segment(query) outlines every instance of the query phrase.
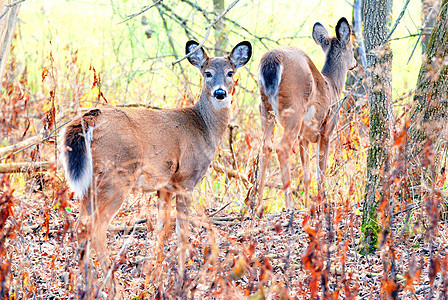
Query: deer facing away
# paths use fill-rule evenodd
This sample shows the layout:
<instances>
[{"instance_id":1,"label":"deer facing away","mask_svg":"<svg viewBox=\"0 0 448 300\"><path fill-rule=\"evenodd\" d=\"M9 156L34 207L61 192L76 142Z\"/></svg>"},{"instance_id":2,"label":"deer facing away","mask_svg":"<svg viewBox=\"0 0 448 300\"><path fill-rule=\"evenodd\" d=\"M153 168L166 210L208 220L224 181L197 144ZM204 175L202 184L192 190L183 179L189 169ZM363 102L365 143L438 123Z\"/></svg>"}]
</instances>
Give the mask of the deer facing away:
<instances>
[{"instance_id":1,"label":"deer facing away","mask_svg":"<svg viewBox=\"0 0 448 300\"><path fill-rule=\"evenodd\" d=\"M234 87L233 74L250 60L252 49L250 42L244 41L235 46L227 57L215 57L209 58L203 48L199 48L188 59L190 63L200 69L204 82L199 99L195 105L187 108L159 110L122 108L107 108L93 109L69 124L62 136L62 161L68 183L82 203L77 228L78 242L82 247L89 240L96 252L105 275L111 267L107 254L106 235L107 227L132 189L139 189L145 191L158 191L158 250L163 253L163 241L169 226L172 194L176 193L177 231L179 238L179 271L182 278L185 270L186 246L188 238L188 216L191 199L191 192L204 176L229 122L229 113L232 91ZM186 43L186 54L192 52L199 44L193 40ZM112 289L111 294L115 292L115 284L112 278Z\"/></svg>"},{"instance_id":2,"label":"deer facing away","mask_svg":"<svg viewBox=\"0 0 448 300\"><path fill-rule=\"evenodd\" d=\"M283 127L284 131L282 138L275 147L280 165L282 180L285 191L285 200L287 209L292 209L294 205L289 187L290 183L290 172L288 164L289 155L294 144L298 138L300 155L303 171L303 179L305 194L305 206L309 206L309 186L311 181L309 168L309 143L317 143L318 159L318 180L319 193L324 188L325 174L330 138L338 118L334 118L334 122L330 122L336 110L333 104L339 99L345 80L347 71L355 67L356 63L350 38L351 32L349 24L345 18L341 18L338 22L336 28L336 37L329 37L326 29L319 23L315 23L312 34L314 40L324 51L326 58L323 70L319 72L309 57L300 49L289 47L279 48L265 53L261 59L259 67L258 80L261 97L260 109L263 134L263 144L261 160L261 176L258 188L258 208L262 208L263 192L266 179L266 170L269 163L269 157L272 150L272 136L276 120Z\"/></svg>"}]
</instances>

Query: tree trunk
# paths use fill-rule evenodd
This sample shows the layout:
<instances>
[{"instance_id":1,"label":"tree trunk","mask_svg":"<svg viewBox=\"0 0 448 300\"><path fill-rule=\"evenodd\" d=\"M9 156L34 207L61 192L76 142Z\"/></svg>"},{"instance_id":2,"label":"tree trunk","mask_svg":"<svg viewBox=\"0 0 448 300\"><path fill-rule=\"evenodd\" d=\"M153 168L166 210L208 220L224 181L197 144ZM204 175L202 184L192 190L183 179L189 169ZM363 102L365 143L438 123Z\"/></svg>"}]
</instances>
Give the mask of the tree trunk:
<instances>
[{"instance_id":1,"label":"tree trunk","mask_svg":"<svg viewBox=\"0 0 448 300\"><path fill-rule=\"evenodd\" d=\"M365 51L365 48L362 35L361 33L362 29L362 6L363 0L355 0L353 6L352 18L353 30L358 43L357 52L356 50L355 55L359 56L359 60L358 59L356 60L360 61L363 68L363 69L366 67L367 63Z\"/></svg>"},{"instance_id":2,"label":"tree trunk","mask_svg":"<svg viewBox=\"0 0 448 300\"><path fill-rule=\"evenodd\" d=\"M443 0L441 6L440 13L434 26L422 64L418 78L416 91L414 97L414 106L411 112L410 117L412 124L409 131L408 151L409 159L413 166L414 173L411 179L411 184L420 184L422 179L427 179L429 186L435 175L444 164L441 164L439 160L440 156L438 149L439 141L444 138L448 113L448 59L447 55L448 51L448 20L447 16L448 4L447 0Z\"/></svg>"},{"instance_id":3,"label":"tree trunk","mask_svg":"<svg viewBox=\"0 0 448 300\"><path fill-rule=\"evenodd\" d=\"M347 89L351 88L357 81L362 75L365 71L367 64L365 49L362 34L362 6L363 0L354 0L353 6L352 17L352 24L353 32L357 41L357 45L355 48L354 54L355 58L358 63L358 67L349 72L347 75L346 85ZM356 98L364 97L366 94L366 88L362 81L361 82L356 89L355 87L354 93L358 96L351 98L349 97L345 102L343 108L347 111L351 110L355 105ZM348 120L343 119L347 115L343 114L339 123L344 124L349 121L352 116L348 115Z\"/></svg>"},{"instance_id":4,"label":"tree trunk","mask_svg":"<svg viewBox=\"0 0 448 300\"><path fill-rule=\"evenodd\" d=\"M421 6L422 32L422 42L421 40L422 48L422 54L425 54L429 42L431 31L432 33L433 28L439 12L440 4L440 0L422 0Z\"/></svg>"},{"instance_id":5,"label":"tree trunk","mask_svg":"<svg viewBox=\"0 0 448 300\"><path fill-rule=\"evenodd\" d=\"M216 23L215 28L215 56L223 56L225 55L225 51L228 41L227 35L225 31L225 26L223 20L223 18ZM225 0L213 0L214 11L216 15L220 14L224 11L225 7Z\"/></svg>"},{"instance_id":6,"label":"tree trunk","mask_svg":"<svg viewBox=\"0 0 448 300\"><path fill-rule=\"evenodd\" d=\"M20 8L20 4L10 5L9 2L13 2L15 1L0 0L0 82L3 78L4 72L6 64L8 60L10 50L10 46L13 38L18 17L18 13Z\"/></svg>"},{"instance_id":7,"label":"tree trunk","mask_svg":"<svg viewBox=\"0 0 448 300\"><path fill-rule=\"evenodd\" d=\"M377 210L379 202L387 193L382 186L382 179L389 170L389 164L388 155L390 146L392 109L391 105L392 87L391 72L392 54L389 43L382 44L388 33L389 9L391 0L364 0L363 4L364 34L364 40L369 68L368 81L369 123L369 135L370 145L367 160L367 177L365 197L363 205L363 216L362 229L365 239L365 244L369 247L368 251L376 248L378 235L380 228L377 223Z\"/></svg>"}]
</instances>

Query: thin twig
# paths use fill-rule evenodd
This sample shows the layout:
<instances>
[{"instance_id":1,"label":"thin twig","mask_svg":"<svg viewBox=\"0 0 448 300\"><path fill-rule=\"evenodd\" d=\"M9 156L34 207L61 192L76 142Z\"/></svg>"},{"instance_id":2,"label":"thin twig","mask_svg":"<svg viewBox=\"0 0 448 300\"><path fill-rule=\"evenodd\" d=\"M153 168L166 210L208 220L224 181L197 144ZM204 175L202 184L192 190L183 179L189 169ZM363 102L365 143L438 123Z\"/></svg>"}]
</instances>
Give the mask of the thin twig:
<instances>
[{"instance_id":1,"label":"thin twig","mask_svg":"<svg viewBox=\"0 0 448 300\"><path fill-rule=\"evenodd\" d=\"M397 19L388 35L387 35L385 39L381 44L382 47L389 39L397 27L405 12L410 1L411 0L407 0L404 6Z\"/></svg>"},{"instance_id":2,"label":"thin twig","mask_svg":"<svg viewBox=\"0 0 448 300\"><path fill-rule=\"evenodd\" d=\"M238 166L236 158L234 151L233 142L233 129L238 126L237 125L229 124L228 129L229 127L229 147L231 152L232 160L232 165L234 170L238 170Z\"/></svg>"},{"instance_id":3,"label":"thin twig","mask_svg":"<svg viewBox=\"0 0 448 300\"><path fill-rule=\"evenodd\" d=\"M240 0L235 0L234 2L229 5L227 9L223 11L220 15L215 18L214 21L209 24L206 28L206 33L203 40L190 52L188 54L173 62L172 61L172 66L173 66L178 63L189 57L193 54L203 46L207 40L213 26L220 20L224 17L224 15L228 13L239 1Z\"/></svg>"},{"instance_id":4,"label":"thin twig","mask_svg":"<svg viewBox=\"0 0 448 300\"><path fill-rule=\"evenodd\" d=\"M9 173L16 173L20 172L26 168L26 172L30 169L34 170L38 170L42 169L45 170L49 168L50 166L54 165L54 161L45 161L41 162L27 162L5 163L1 163L0 166L0 174Z\"/></svg>"},{"instance_id":5,"label":"thin twig","mask_svg":"<svg viewBox=\"0 0 448 300\"><path fill-rule=\"evenodd\" d=\"M18 1L17 1L13 3L5 5L7 7L12 7L17 5L27 0L20 0Z\"/></svg>"},{"instance_id":6,"label":"thin twig","mask_svg":"<svg viewBox=\"0 0 448 300\"><path fill-rule=\"evenodd\" d=\"M15 3L5 5L6 8L4 12L0 15L0 19L4 17L8 12L10 8L21 3L25 1L26 0L21 0L14 2Z\"/></svg>"},{"instance_id":7,"label":"thin twig","mask_svg":"<svg viewBox=\"0 0 448 300\"><path fill-rule=\"evenodd\" d=\"M420 36L420 34L414 33L416 34L410 34L406 36L394 38L392 39L389 40L391 41L396 41L400 40L407 39ZM421 35L426 35L427 34L423 34Z\"/></svg>"},{"instance_id":8,"label":"thin twig","mask_svg":"<svg viewBox=\"0 0 448 300\"><path fill-rule=\"evenodd\" d=\"M29 148L38 144L46 141L50 139L50 138L54 138L57 137L52 134L73 120L75 118L73 118L60 125L51 132L46 138L40 139L24 148L18 150L1 158L0 157L0 161L4 160L10 156L10 155L14 155L23 151Z\"/></svg>"},{"instance_id":9,"label":"thin twig","mask_svg":"<svg viewBox=\"0 0 448 300\"><path fill-rule=\"evenodd\" d=\"M244 31L255 38L258 39L261 44L267 49L269 49L266 44L262 41L265 40L278 44L276 45L279 45L279 42L276 40L269 38L270 37L259 36L251 32L245 27L241 25L235 21L229 18L225 17L223 19L238 27L239 29ZM236 32L234 32L238 34L240 33Z\"/></svg>"},{"instance_id":10,"label":"thin twig","mask_svg":"<svg viewBox=\"0 0 448 300\"><path fill-rule=\"evenodd\" d=\"M163 8L168 12L172 14L171 15L165 14L171 19L178 24L184 29L186 36L190 39L194 38L193 37L193 35L190 31L190 30L193 31L193 29L188 28L186 24L187 24L187 20L183 18L174 12L171 8L166 5L162 3L161 6ZM179 57L175 57L176 60Z\"/></svg>"},{"instance_id":11,"label":"thin twig","mask_svg":"<svg viewBox=\"0 0 448 300\"><path fill-rule=\"evenodd\" d=\"M344 97L340 100L336 102L329 106L331 107L338 104L339 102L339 105L336 110L329 122L331 124L332 122L336 122L340 119L335 120L336 116L339 114L340 110L348 97L348 96L352 94L352 93L355 89L361 82L367 73L366 71L365 73L360 76L357 81L353 84L351 88Z\"/></svg>"},{"instance_id":12,"label":"thin twig","mask_svg":"<svg viewBox=\"0 0 448 300\"><path fill-rule=\"evenodd\" d=\"M181 0L181 2L184 2L188 4L193 8L202 13L202 14L208 23L210 23L211 22L209 18L208 17L209 12L204 9L196 3L190 2L192 1L185 0Z\"/></svg>"},{"instance_id":13,"label":"thin twig","mask_svg":"<svg viewBox=\"0 0 448 300\"><path fill-rule=\"evenodd\" d=\"M229 202L228 202L223 206L216 211L209 215L210 218L213 217L223 210L232 203L231 202L230 200Z\"/></svg>"},{"instance_id":14,"label":"thin twig","mask_svg":"<svg viewBox=\"0 0 448 300\"><path fill-rule=\"evenodd\" d=\"M162 20L165 31L168 38L168 41L172 50L173 53L176 59L178 59L178 56L174 45L174 41L169 30L166 20L164 16L164 13L160 7L157 7L159 14ZM181 64L180 67L180 72L183 78L182 82L184 86L184 90L186 90L188 89L188 85L187 84L188 80L187 76L186 76L183 68Z\"/></svg>"},{"instance_id":15,"label":"thin twig","mask_svg":"<svg viewBox=\"0 0 448 300\"><path fill-rule=\"evenodd\" d=\"M141 14L142 14L147 11L151 8L161 3L162 1L163 0L158 0L149 6L140 11L140 12L132 14L133 15L128 15L126 19L118 23L119 24L126 22L135 17Z\"/></svg>"},{"instance_id":16,"label":"thin twig","mask_svg":"<svg viewBox=\"0 0 448 300\"><path fill-rule=\"evenodd\" d=\"M434 5L429 13L426 18L422 26L422 28L419 33L418 38L414 46L409 58L407 62L408 65L418 45L423 34L424 28L426 27L429 20L431 16L435 10L437 6L438 5Z\"/></svg>"}]
</instances>

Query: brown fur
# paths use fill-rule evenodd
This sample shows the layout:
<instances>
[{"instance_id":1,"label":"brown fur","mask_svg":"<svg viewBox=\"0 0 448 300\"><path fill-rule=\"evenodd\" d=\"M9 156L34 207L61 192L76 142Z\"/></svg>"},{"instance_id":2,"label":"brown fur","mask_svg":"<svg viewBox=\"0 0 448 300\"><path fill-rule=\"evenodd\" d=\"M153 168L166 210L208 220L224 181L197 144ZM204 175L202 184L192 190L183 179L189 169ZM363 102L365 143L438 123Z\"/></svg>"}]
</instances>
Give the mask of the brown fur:
<instances>
[{"instance_id":1,"label":"brown fur","mask_svg":"<svg viewBox=\"0 0 448 300\"><path fill-rule=\"evenodd\" d=\"M232 77L233 73L251 58L251 45L247 41L236 45L228 57L209 58L201 47L189 59L192 64L199 68L203 76L209 72L213 76L206 76L199 100L194 106L186 108L161 110L122 108L104 108L93 110L69 124L63 138L66 146L62 149L65 161L72 150L72 156L86 162L91 150L93 177L88 193L81 200L82 205L77 228L79 244L85 247L88 241L92 243L104 272L108 272L112 269L107 255L106 232L108 225L124 201L127 194L133 189L139 189L143 191L158 191L158 258L162 259L164 239L169 227L172 194L176 192L176 205L179 236L179 269L182 280L184 274L188 233L188 217L192 191L205 174L229 122L230 95L234 84ZM66 160L64 166L84 169L89 165ZM91 130L91 141L87 140L85 144L79 142L79 136L86 137L87 130ZM75 186L84 184L69 176L74 173L68 170L69 183ZM114 298L116 286L112 277L112 283L109 287L109 296ZM198 44L190 40L185 48L188 54ZM220 97L225 94L225 98Z\"/></svg>"},{"instance_id":2,"label":"brown fur","mask_svg":"<svg viewBox=\"0 0 448 300\"><path fill-rule=\"evenodd\" d=\"M309 143L317 143L320 149L319 158L319 167L321 171L319 183L319 191L323 186L323 177L325 173L330 138L336 122L329 123L337 107L331 107L339 98L348 68L354 67L353 49L350 40L341 41L336 37L328 38L322 25L316 23L313 33L316 42L320 43L326 55L326 63L321 73L319 72L309 57L300 49L289 47L285 47L269 51L262 57L260 62L259 85L261 97L260 110L264 134L263 153L261 159L261 177L259 187L259 208L262 208L262 195L266 178L266 171L270 154L272 150L272 133L274 128L275 120L284 128L284 134L279 144L275 147L281 167L282 180L285 190L285 199L287 208L291 209L294 205L289 191L290 179L288 160L292 146L298 137L301 160L304 172L305 203L308 207L310 178L309 167ZM350 31L345 19L341 19L337 27L345 34ZM281 73L280 83L275 79ZM339 24L344 20L344 25Z\"/></svg>"}]
</instances>

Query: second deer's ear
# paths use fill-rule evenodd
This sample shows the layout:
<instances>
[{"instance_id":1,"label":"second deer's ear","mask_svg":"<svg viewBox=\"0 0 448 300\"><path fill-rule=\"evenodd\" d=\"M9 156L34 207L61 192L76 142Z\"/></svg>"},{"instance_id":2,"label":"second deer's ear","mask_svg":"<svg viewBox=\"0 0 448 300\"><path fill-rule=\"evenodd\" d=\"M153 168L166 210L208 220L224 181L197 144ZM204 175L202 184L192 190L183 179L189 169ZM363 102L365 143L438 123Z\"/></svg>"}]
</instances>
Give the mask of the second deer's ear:
<instances>
[{"instance_id":1,"label":"second deer's ear","mask_svg":"<svg viewBox=\"0 0 448 300\"><path fill-rule=\"evenodd\" d=\"M192 54L192 55L188 57L189 62L193 65L200 69L201 69L204 64L207 60L208 56L202 47L201 47L196 51ZM191 52L200 44L195 41L191 40L186 43L186 48L185 46L186 51L186 55L187 55Z\"/></svg>"},{"instance_id":2,"label":"second deer's ear","mask_svg":"<svg viewBox=\"0 0 448 300\"><path fill-rule=\"evenodd\" d=\"M252 53L252 48L251 43L247 41L243 41L236 45L233 49L229 55L229 57L230 61L234 64L236 68L239 68L243 66L250 60Z\"/></svg>"},{"instance_id":3,"label":"second deer's ear","mask_svg":"<svg viewBox=\"0 0 448 300\"><path fill-rule=\"evenodd\" d=\"M318 22L314 24L313 29L312 36L316 43L321 46L323 50L325 50L329 47L330 43L328 36L328 32L325 28L321 23Z\"/></svg>"},{"instance_id":4,"label":"second deer's ear","mask_svg":"<svg viewBox=\"0 0 448 300\"><path fill-rule=\"evenodd\" d=\"M335 29L336 29L336 35L339 41L340 41L346 44L347 43L349 42L350 38L351 30L348 21L343 16L338 22Z\"/></svg>"}]
</instances>

